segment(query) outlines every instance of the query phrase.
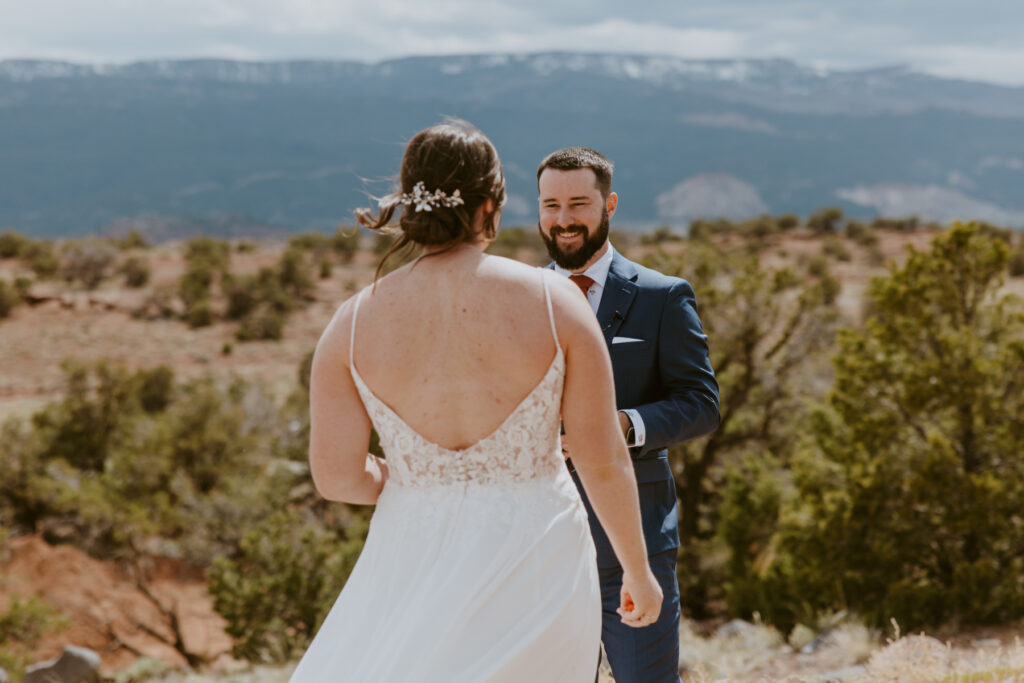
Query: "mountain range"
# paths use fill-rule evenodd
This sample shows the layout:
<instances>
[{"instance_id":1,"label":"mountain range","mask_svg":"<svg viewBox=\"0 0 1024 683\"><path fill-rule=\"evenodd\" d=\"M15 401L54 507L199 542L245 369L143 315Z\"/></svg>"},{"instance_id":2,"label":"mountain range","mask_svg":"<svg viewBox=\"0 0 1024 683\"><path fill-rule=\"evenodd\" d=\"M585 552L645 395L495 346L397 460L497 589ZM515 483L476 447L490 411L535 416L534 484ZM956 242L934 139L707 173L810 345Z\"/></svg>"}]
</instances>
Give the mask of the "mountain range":
<instances>
[{"instance_id":1,"label":"mountain range","mask_svg":"<svg viewBox=\"0 0 1024 683\"><path fill-rule=\"evenodd\" d=\"M584 145L601 150L617 164L614 184L620 198L616 227L643 229L665 223L682 228L695 217L741 218L766 212L807 214L823 206L838 206L852 216L912 215L944 221L967 217L1024 228L1024 89L929 76L903 66L853 71L822 70L784 60L707 60L604 54L547 53L412 57L375 63L332 61L246 62L219 60L148 61L121 65L91 65L31 60L0 60L0 225L38 236L82 235L125 225L247 226L253 230L326 230L351 221L352 211L391 188L406 140L419 129L452 115L480 126L499 148L510 187L505 224L535 222L535 168L543 155L561 146Z\"/></svg>"}]
</instances>

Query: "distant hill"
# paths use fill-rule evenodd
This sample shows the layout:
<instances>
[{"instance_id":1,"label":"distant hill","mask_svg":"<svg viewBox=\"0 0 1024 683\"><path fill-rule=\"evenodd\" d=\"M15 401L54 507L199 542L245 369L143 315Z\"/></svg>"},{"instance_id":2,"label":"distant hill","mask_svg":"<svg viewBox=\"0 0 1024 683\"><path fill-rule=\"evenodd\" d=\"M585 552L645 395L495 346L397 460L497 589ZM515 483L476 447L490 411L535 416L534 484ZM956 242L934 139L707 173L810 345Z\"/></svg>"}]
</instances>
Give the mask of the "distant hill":
<instances>
[{"instance_id":1,"label":"distant hill","mask_svg":"<svg viewBox=\"0 0 1024 683\"><path fill-rule=\"evenodd\" d=\"M120 66L15 60L0 62L0 225L43 237L87 233L141 221L165 231L197 229L268 232L332 228L385 189L398 168L404 140L447 114L469 119L488 134L501 151L511 191L506 223L535 222L535 167L547 151L579 143L601 149L616 162L615 186L621 197L617 227L647 228L663 222L678 224L715 212L735 218L746 212L806 213L835 204L851 215L902 212L938 219L987 217L1018 228L1024 224L1024 89L933 77L899 67L857 71L822 71L783 60L701 60L597 54L550 53L406 58L373 64L317 61L262 63L204 60L142 62Z\"/></svg>"}]
</instances>

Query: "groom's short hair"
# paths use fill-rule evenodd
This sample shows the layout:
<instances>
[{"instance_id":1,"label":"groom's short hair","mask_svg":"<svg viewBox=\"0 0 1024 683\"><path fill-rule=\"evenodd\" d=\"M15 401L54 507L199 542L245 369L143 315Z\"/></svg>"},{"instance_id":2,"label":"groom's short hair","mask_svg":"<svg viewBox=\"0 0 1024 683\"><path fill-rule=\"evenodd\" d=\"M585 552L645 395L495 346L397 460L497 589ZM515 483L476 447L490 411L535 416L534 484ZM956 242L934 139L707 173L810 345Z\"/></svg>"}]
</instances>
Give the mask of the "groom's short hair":
<instances>
[{"instance_id":1,"label":"groom's short hair","mask_svg":"<svg viewBox=\"0 0 1024 683\"><path fill-rule=\"evenodd\" d=\"M614 166L610 160L600 153L592 149L578 146L564 148L551 153L542 161L537 170L538 188L541 174L546 169L569 171L584 168L589 168L595 173L597 186L603 197L607 198L610 193Z\"/></svg>"}]
</instances>

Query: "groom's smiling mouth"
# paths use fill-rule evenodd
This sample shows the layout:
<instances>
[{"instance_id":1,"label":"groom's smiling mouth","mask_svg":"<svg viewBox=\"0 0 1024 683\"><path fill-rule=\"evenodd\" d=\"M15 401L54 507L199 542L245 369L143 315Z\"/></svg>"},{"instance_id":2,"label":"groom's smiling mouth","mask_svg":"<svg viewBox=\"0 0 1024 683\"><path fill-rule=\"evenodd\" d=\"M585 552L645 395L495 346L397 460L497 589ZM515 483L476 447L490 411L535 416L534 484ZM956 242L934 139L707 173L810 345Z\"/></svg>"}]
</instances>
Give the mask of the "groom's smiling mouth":
<instances>
[{"instance_id":1,"label":"groom's smiling mouth","mask_svg":"<svg viewBox=\"0 0 1024 683\"><path fill-rule=\"evenodd\" d=\"M554 238L560 243L568 245L576 244L576 242L585 240L587 235L586 229L579 226L574 226L567 228L552 228L551 233Z\"/></svg>"}]
</instances>

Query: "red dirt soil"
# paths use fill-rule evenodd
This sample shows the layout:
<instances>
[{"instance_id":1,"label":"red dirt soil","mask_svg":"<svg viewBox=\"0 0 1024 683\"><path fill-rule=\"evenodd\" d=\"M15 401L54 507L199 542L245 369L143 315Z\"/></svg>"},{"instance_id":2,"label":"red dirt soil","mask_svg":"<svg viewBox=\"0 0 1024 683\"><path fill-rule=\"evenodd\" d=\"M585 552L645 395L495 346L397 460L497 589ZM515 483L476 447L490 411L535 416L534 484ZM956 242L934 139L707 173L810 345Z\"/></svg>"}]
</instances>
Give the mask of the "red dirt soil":
<instances>
[{"instance_id":1,"label":"red dirt soil","mask_svg":"<svg viewBox=\"0 0 1024 683\"><path fill-rule=\"evenodd\" d=\"M66 615L71 625L64 631L46 636L33 652L33 662L59 655L67 643L87 647L99 653L102 659L101 672L106 675L130 665L142 656L158 659L175 668L187 666L186 658L173 648L174 636L169 620L135 583L133 568L113 562L97 560L70 546L50 546L37 535L13 538L7 542L0 567L0 611L6 609L13 597L35 596L53 605ZM148 591L166 609L173 611L177 617L186 649L212 662L228 660L232 639L224 632L225 621L214 611L202 572L171 558L147 558L142 566Z\"/></svg>"}]
</instances>

